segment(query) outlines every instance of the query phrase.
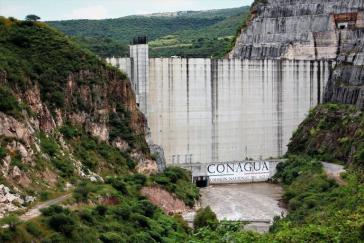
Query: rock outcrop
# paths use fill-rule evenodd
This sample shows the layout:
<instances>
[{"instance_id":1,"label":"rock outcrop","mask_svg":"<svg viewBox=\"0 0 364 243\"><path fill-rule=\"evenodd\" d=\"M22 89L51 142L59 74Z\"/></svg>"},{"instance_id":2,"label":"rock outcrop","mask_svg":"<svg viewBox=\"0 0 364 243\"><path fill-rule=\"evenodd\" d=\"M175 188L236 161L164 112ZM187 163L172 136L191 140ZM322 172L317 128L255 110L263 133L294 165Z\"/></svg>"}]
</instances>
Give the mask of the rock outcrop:
<instances>
[{"instance_id":1,"label":"rock outcrop","mask_svg":"<svg viewBox=\"0 0 364 243\"><path fill-rule=\"evenodd\" d=\"M266 0L264 1L257 1L253 4L250 23L246 29L243 29L241 34L237 39L235 47L230 53L230 57L234 58L251 59L298 59L303 60L326 59L335 59L338 52L352 43L351 34L347 34L346 31L355 28L364 28L364 2L361 0L295 0Z\"/></svg>"},{"instance_id":2,"label":"rock outcrop","mask_svg":"<svg viewBox=\"0 0 364 243\"><path fill-rule=\"evenodd\" d=\"M250 23L242 31L238 37L234 49L229 53L230 58L253 59L266 59L331 60L335 61L337 65L331 73L331 78L327 85L324 96L324 101L355 105L360 109L364 109L364 1L360 0L273 0L256 0L252 7Z\"/></svg>"},{"instance_id":3,"label":"rock outcrop","mask_svg":"<svg viewBox=\"0 0 364 243\"><path fill-rule=\"evenodd\" d=\"M21 204L25 203L24 202L24 201L19 194L15 193L12 193L9 188L1 184L0 187L0 218L7 214L6 213L18 210L22 208Z\"/></svg>"},{"instance_id":4,"label":"rock outcrop","mask_svg":"<svg viewBox=\"0 0 364 243\"><path fill-rule=\"evenodd\" d=\"M26 22L3 18L0 22L0 46L2 58L0 62L0 90L1 94L0 109L0 175L1 179L0 192L0 217L8 211L18 210L24 204L27 195L38 196L45 191L56 191L61 188L55 185L66 185L72 176L93 181L103 181L103 176L113 174L127 174L130 170L151 173L157 171L157 164L151 157L144 136L146 121L144 116L138 109L135 96L130 83L126 76L117 70L108 66L97 57L80 48L62 34L40 23ZM15 201L19 193L24 199ZM12 195L9 191L16 191L16 196Z\"/></svg>"},{"instance_id":5,"label":"rock outcrop","mask_svg":"<svg viewBox=\"0 0 364 243\"><path fill-rule=\"evenodd\" d=\"M335 102L345 104L350 104L354 105L359 109L364 110L364 29L359 29L352 33L352 39L355 40L354 44L351 49L344 52L341 52L338 58L338 63L335 68L327 85L325 92L324 101L327 102Z\"/></svg>"},{"instance_id":6,"label":"rock outcrop","mask_svg":"<svg viewBox=\"0 0 364 243\"><path fill-rule=\"evenodd\" d=\"M184 202L176 197L176 196L161 188L156 186L152 186L154 187L145 187L141 189L141 195L147 197L150 202L156 206L162 209L165 213L170 214L181 214L191 210L188 206L186 206Z\"/></svg>"}]
</instances>

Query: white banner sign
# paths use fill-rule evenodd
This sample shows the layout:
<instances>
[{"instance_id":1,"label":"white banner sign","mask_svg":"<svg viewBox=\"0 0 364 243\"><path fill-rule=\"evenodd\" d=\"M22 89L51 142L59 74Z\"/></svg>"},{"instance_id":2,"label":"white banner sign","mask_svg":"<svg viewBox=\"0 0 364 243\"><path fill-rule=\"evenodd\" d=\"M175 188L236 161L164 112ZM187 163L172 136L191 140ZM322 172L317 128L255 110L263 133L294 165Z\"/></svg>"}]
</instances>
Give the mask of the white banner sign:
<instances>
[{"instance_id":1,"label":"white banner sign","mask_svg":"<svg viewBox=\"0 0 364 243\"><path fill-rule=\"evenodd\" d=\"M207 166L207 174L212 184L223 183L253 182L266 181L270 178L270 165L269 161L244 161L242 162L238 162L216 163L212 163Z\"/></svg>"}]
</instances>

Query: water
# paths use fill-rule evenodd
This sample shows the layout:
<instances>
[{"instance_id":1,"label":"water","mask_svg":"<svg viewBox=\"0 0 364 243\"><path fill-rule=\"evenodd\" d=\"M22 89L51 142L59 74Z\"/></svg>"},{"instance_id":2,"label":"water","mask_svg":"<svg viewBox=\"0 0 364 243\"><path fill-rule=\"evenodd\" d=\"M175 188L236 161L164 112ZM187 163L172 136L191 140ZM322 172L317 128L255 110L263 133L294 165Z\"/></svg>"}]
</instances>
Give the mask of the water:
<instances>
[{"instance_id":1,"label":"water","mask_svg":"<svg viewBox=\"0 0 364 243\"><path fill-rule=\"evenodd\" d=\"M219 185L212 185L206 188L201 189L201 206L204 207L210 206L211 208L216 214L219 220L239 221L260 222L271 222L275 216L280 216L286 212L279 204L282 194L282 188L278 185L267 183L253 183L251 184L241 184Z\"/></svg>"},{"instance_id":2,"label":"water","mask_svg":"<svg viewBox=\"0 0 364 243\"><path fill-rule=\"evenodd\" d=\"M280 205L279 200L281 199L283 192L282 188L278 185L267 183L253 183L251 184L227 184L213 185L200 189L201 197L201 206L205 207L209 206L216 214L219 220L238 221L245 221L250 223L245 226L245 230L251 230L259 232L267 232L275 216L283 216L286 214L286 210ZM194 213L190 212L184 215L184 217L187 221L191 222L193 221Z\"/></svg>"}]
</instances>

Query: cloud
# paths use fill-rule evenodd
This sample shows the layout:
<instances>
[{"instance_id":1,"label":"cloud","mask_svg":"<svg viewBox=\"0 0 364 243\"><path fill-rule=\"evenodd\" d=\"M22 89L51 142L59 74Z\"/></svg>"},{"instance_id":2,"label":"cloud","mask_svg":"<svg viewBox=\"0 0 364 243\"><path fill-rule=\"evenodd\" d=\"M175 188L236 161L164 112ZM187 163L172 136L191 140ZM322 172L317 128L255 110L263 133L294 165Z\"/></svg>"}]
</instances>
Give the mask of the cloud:
<instances>
[{"instance_id":1,"label":"cloud","mask_svg":"<svg viewBox=\"0 0 364 243\"><path fill-rule=\"evenodd\" d=\"M103 19L108 18L108 13L107 9L104 6L98 5L94 6L89 6L72 10L71 13L65 15L64 19Z\"/></svg>"}]
</instances>

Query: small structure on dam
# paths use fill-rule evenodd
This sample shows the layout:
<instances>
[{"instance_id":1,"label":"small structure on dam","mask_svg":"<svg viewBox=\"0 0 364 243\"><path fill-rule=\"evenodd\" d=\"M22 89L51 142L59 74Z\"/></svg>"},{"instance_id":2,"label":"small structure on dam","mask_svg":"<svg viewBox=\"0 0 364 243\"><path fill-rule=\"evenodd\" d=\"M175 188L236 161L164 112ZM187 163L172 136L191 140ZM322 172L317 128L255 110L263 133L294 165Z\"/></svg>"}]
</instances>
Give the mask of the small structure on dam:
<instances>
[{"instance_id":1,"label":"small structure on dam","mask_svg":"<svg viewBox=\"0 0 364 243\"><path fill-rule=\"evenodd\" d=\"M136 40L130 47L130 58L108 58L108 62L118 67L128 75L132 81L140 108L147 118L150 129L152 142L163 147L167 165L206 164L221 162L238 161L282 156L286 151L286 147L293 132L308 114L309 110L322 101L323 94L333 63L329 61L279 60L255 60L223 59L219 60L206 58L148 58L148 45L143 41Z\"/></svg>"},{"instance_id":2,"label":"small structure on dam","mask_svg":"<svg viewBox=\"0 0 364 243\"><path fill-rule=\"evenodd\" d=\"M204 163L182 164L180 166L191 171L192 173L192 180L200 187L205 187L211 184L218 184L241 183L264 182L270 180L276 173L276 166L283 161L277 160L258 160L256 161L240 161L222 162Z\"/></svg>"}]
</instances>

